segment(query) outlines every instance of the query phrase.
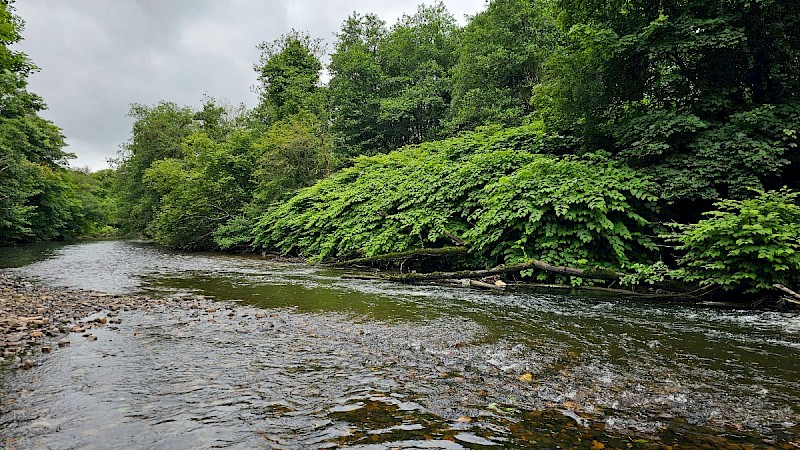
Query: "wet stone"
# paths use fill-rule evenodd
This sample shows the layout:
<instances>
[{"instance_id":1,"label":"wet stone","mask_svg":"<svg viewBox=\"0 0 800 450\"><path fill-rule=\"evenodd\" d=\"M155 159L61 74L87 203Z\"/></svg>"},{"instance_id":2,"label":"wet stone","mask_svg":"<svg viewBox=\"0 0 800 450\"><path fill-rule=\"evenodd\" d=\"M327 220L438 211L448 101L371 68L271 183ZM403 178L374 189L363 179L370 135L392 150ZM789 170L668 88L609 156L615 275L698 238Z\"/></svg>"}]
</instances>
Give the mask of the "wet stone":
<instances>
[{"instance_id":1,"label":"wet stone","mask_svg":"<svg viewBox=\"0 0 800 450\"><path fill-rule=\"evenodd\" d=\"M29 369L35 366L36 364L34 360L30 359L27 359L20 363L19 368L24 370Z\"/></svg>"}]
</instances>

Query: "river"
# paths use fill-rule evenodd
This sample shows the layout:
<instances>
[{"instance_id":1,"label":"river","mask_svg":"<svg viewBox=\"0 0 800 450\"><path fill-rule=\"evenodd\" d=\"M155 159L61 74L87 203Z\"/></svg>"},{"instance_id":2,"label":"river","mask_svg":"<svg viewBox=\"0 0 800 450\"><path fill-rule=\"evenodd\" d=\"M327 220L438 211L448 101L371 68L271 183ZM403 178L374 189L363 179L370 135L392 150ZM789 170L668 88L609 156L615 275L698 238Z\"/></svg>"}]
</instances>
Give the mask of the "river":
<instances>
[{"instance_id":1,"label":"river","mask_svg":"<svg viewBox=\"0 0 800 450\"><path fill-rule=\"evenodd\" d=\"M171 252L138 240L73 243L0 248L0 269L44 284L112 293L138 293L173 299L176 307L166 313L125 312L117 329L99 330L97 342L79 342L41 358L41 366L25 371L0 368L0 387L16 402L0 406L0 443L27 448L448 448L795 448L800 445L800 314L756 310L715 308L573 293L491 292L431 285L407 285L342 277L343 272L249 256ZM221 301L219 313L209 314L181 306L198 297Z\"/></svg>"}]
</instances>

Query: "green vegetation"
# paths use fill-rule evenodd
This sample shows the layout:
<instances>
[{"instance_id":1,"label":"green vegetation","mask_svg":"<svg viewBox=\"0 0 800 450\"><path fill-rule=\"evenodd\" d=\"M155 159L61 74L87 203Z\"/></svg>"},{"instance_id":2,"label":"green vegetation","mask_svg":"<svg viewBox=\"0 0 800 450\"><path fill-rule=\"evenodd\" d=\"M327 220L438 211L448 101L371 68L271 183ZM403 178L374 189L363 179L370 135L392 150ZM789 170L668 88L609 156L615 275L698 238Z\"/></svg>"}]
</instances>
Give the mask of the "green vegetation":
<instances>
[{"instance_id":1,"label":"green vegetation","mask_svg":"<svg viewBox=\"0 0 800 450\"><path fill-rule=\"evenodd\" d=\"M783 1L495 0L461 27L441 2L422 6L389 27L376 15L354 13L344 22L330 53L329 82L321 83L325 47L321 41L297 30L260 46L263 55L256 65L260 102L252 111L207 99L199 110L163 101L155 106L133 105L134 128L113 173L67 172L59 129L35 115L44 105L25 89L25 78L33 68L24 56L5 47L19 39L19 22L5 9L3 43L0 185L0 242L55 238L69 234L105 234L111 224L124 232L150 236L163 245L188 250L245 249L306 256L318 261L347 260L456 245L468 250L462 262L474 269L536 261L571 268L555 276L526 270L522 276L576 284L591 282L574 274L613 271L624 285L651 285L675 280L751 293L779 284L798 289L798 198L800 163L800 3Z\"/></svg>"},{"instance_id":2,"label":"green vegetation","mask_svg":"<svg viewBox=\"0 0 800 450\"><path fill-rule=\"evenodd\" d=\"M800 281L800 209L797 192L785 190L760 193L755 197L745 200L724 200L715 204L717 210L706 213L708 218L686 227L674 238L681 244L683 271L679 275L689 281L722 286L726 289L745 288L751 292L770 288L776 283L796 287Z\"/></svg>"},{"instance_id":3,"label":"green vegetation","mask_svg":"<svg viewBox=\"0 0 800 450\"><path fill-rule=\"evenodd\" d=\"M553 131L578 138L583 151L601 147L613 152L617 158L651 176L662 187L661 198L674 205L669 216L677 220L697 220L701 211L717 198L742 198L750 195L750 189L778 189L785 185L797 189L799 178L788 175L798 168L797 129L800 119L800 72L796 63L800 57L800 3L775 0L737 1L695 0L688 1L556 0L554 11L568 41L546 61L547 78L535 90L533 101Z\"/></svg>"},{"instance_id":4,"label":"green vegetation","mask_svg":"<svg viewBox=\"0 0 800 450\"><path fill-rule=\"evenodd\" d=\"M64 151L64 139L59 128L38 115L46 107L42 99L27 90L27 79L37 68L24 53L13 51L8 47L21 40L22 23L6 1L0 4L0 246L36 240L55 240L77 235L108 234L113 231L109 226L113 221L110 215L114 208L108 190L108 173L90 174L65 168L67 161L74 156Z\"/></svg>"},{"instance_id":5,"label":"green vegetation","mask_svg":"<svg viewBox=\"0 0 800 450\"><path fill-rule=\"evenodd\" d=\"M648 220L654 213L656 186L640 177L631 169L619 166L601 155L587 155L583 158L540 155L513 147L522 132L530 133L532 140L539 133L529 128L473 133L444 141L405 148L385 155L359 159L355 165L301 191L289 200L268 210L256 228L256 246L320 259L378 255L418 248L439 247L453 243L466 243L484 264L515 263L534 258L557 264L601 266L611 268L654 256L654 243L646 236Z\"/></svg>"}]
</instances>

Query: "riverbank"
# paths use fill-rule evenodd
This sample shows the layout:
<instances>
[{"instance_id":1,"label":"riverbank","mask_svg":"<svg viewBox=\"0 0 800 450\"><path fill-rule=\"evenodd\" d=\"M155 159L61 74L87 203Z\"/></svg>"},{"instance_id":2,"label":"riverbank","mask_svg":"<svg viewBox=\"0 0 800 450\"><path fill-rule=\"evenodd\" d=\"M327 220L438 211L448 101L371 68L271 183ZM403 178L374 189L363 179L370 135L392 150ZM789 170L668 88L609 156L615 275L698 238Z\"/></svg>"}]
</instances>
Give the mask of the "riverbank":
<instances>
[{"instance_id":1,"label":"riverbank","mask_svg":"<svg viewBox=\"0 0 800 450\"><path fill-rule=\"evenodd\" d=\"M68 335L77 334L88 340L96 340L93 330L106 326L111 327L120 323L119 312L135 309L149 308L164 304L164 300L155 299L142 296L115 295L81 290L59 289L49 288L21 278L14 278L0 273L0 339L0 364L7 364L23 369L29 369L37 364L37 357L69 345Z\"/></svg>"}]
</instances>

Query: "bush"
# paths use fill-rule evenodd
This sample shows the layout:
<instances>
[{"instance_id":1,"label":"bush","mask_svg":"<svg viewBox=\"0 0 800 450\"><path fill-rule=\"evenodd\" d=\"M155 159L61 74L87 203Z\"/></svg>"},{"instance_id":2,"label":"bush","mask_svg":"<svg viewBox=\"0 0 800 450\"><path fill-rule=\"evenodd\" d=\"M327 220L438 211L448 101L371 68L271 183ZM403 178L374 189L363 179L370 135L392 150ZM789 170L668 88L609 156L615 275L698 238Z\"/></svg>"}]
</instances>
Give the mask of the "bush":
<instances>
[{"instance_id":1,"label":"bush","mask_svg":"<svg viewBox=\"0 0 800 450\"><path fill-rule=\"evenodd\" d=\"M605 157L596 155L582 159L571 157L560 158L526 151L542 135L535 127L505 130L483 130L443 141L409 147L384 155L359 158L355 165L300 191L286 202L274 205L261 218L255 230L255 245L266 250L297 254L318 259L370 256L419 248L444 246L463 238L484 264L511 263L533 258L556 264L568 264L577 266L618 268L629 262L647 262L654 245L647 236L648 226L647 216L654 211L655 186L631 169L609 162Z\"/></svg>"},{"instance_id":2,"label":"bush","mask_svg":"<svg viewBox=\"0 0 800 450\"><path fill-rule=\"evenodd\" d=\"M483 190L480 205L469 217L475 220L475 226L466 234L474 248L496 260L508 263L525 261L532 258L575 267L583 266L617 268L636 260L647 260L655 245L648 236L649 222L645 216L654 212L657 197L651 193L656 189L650 181L641 178L634 170L611 163L600 156L595 156L595 160L581 160L569 157L559 158L538 155L535 159L512 174L487 185Z\"/></svg>"},{"instance_id":3,"label":"bush","mask_svg":"<svg viewBox=\"0 0 800 450\"><path fill-rule=\"evenodd\" d=\"M685 252L679 262L683 267L679 275L688 281L698 281L704 285L713 284L721 286L727 290L742 289L746 292L753 292L763 289L770 289L773 284L796 285L800 282L800 208L797 203L799 193L784 189L777 191L759 192L756 197L745 200L725 200L715 203L716 210L705 213L709 218L692 225L684 226L682 233L672 236L680 244L679 249Z\"/></svg>"}]
</instances>

